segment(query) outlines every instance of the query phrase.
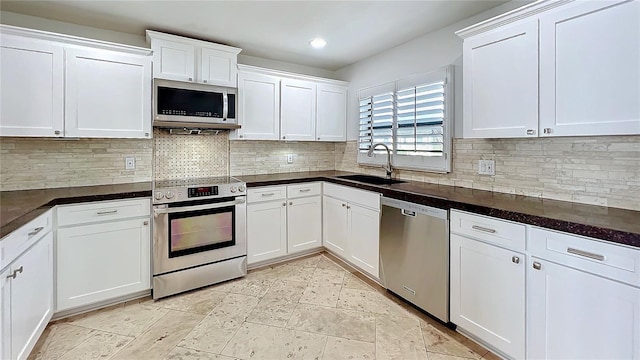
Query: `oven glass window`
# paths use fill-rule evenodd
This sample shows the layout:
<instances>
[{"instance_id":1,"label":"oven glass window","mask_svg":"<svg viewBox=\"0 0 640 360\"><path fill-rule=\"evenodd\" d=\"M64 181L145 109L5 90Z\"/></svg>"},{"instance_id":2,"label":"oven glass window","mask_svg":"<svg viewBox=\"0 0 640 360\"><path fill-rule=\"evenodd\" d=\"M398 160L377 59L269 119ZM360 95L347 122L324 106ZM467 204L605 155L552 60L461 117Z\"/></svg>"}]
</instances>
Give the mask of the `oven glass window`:
<instances>
[{"instance_id":1,"label":"oven glass window","mask_svg":"<svg viewBox=\"0 0 640 360\"><path fill-rule=\"evenodd\" d=\"M221 208L180 213L170 214L169 221L169 231L170 235L169 248L169 258L191 254L235 245L235 237L234 232L235 216L234 207Z\"/></svg>"},{"instance_id":2,"label":"oven glass window","mask_svg":"<svg viewBox=\"0 0 640 360\"><path fill-rule=\"evenodd\" d=\"M162 87L158 87L157 92L157 111L159 115L176 115L202 117L223 118L223 94L218 92L212 92Z\"/></svg>"}]
</instances>

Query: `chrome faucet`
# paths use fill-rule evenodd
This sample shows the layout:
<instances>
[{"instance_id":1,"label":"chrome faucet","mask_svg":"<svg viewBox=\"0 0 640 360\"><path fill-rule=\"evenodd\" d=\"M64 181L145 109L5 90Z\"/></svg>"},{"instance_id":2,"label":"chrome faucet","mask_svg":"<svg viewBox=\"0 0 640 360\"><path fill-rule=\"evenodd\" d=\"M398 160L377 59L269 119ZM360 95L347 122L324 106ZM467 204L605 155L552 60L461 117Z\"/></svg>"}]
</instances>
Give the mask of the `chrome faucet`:
<instances>
[{"instance_id":1,"label":"chrome faucet","mask_svg":"<svg viewBox=\"0 0 640 360\"><path fill-rule=\"evenodd\" d=\"M389 148L386 144L382 143L377 143L370 146L367 155L368 157L372 157L374 151L376 147L381 146L385 148L387 153L387 162L386 166L383 166L383 169L385 169L388 178L391 179L392 177L393 168L391 162L391 152Z\"/></svg>"}]
</instances>

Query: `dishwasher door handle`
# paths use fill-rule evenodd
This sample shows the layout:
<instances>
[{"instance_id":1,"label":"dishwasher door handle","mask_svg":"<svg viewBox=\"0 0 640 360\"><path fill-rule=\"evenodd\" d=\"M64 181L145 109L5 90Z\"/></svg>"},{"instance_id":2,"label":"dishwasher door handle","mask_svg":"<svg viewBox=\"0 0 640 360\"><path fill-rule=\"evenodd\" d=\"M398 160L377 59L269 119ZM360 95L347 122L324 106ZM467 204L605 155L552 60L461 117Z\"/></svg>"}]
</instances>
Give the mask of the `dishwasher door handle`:
<instances>
[{"instance_id":1,"label":"dishwasher door handle","mask_svg":"<svg viewBox=\"0 0 640 360\"><path fill-rule=\"evenodd\" d=\"M414 211L403 209L401 209L401 214L405 216L409 216L414 217L416 216L416 212Z\"/></svg>"}]
</instances>

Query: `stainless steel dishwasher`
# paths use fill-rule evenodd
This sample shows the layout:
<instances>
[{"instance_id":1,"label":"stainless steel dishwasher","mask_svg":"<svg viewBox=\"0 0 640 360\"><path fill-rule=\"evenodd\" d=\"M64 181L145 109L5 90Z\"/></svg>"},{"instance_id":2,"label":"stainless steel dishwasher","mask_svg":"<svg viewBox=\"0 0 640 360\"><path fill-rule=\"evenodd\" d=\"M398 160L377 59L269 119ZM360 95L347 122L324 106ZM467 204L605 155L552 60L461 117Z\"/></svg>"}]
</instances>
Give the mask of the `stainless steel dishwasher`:
<instances>
[{"instance_id":1,"label":"stainless steel dishwasher","mask_svg":"<svg viewBox=\"0 0 640 360\"><path fill-rule=\"evenodd\" d=\"M382 207L382 213L380 229L380 270L382 284L389 290L446 323L449 323L449 232L448 211L389 198L383 197L381 201Z\"/></svg>"}]
</instances>

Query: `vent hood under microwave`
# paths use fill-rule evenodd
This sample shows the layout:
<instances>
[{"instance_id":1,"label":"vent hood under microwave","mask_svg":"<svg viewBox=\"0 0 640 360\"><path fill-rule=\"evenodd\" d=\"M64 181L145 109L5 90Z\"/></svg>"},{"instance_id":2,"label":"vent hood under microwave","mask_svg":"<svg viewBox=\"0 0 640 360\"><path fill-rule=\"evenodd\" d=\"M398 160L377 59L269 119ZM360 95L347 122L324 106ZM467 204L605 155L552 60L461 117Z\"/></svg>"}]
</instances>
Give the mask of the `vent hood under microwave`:
<instances>
[{"instance_id":1,"label":"vent hood under microwave","mask_svg":"<svg viewBox=\"0 0 640 360\"><path fill-rule=\"evenodd\" d=\"M186 128L207 129L228 130L241 128L237 123L236 113L237 105L237 88L224 87L193 83L166 80L162 79L154 79L153 88L153 126L167 128Z\"/></svg>"}]
</instances>

